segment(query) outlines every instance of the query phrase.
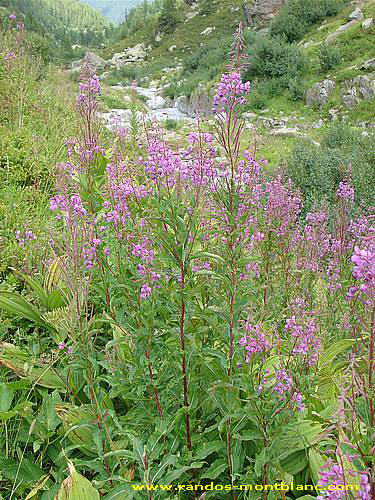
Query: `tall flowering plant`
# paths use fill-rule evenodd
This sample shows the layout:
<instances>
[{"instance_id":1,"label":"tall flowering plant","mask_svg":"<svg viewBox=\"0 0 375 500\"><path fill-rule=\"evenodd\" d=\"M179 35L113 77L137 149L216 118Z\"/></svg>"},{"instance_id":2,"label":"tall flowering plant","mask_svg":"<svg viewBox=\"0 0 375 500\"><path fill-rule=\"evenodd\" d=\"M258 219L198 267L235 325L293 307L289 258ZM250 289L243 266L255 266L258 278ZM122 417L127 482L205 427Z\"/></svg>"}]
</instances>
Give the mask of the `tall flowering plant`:
<instances>
[{"instance_id":1,"label":"tall flowering plant","mask_svg":"<svg viewBox=\"0 0 375 500\"><path fill-rule=\"evenodd\" d=\"M133 138L122 137L121 147L105 144L97 120L101 90L98 78L86 67L76 104L80 130L76 138L67 140L67 161L56 168L56 190L49 203L56 220L56 230L50 236L52 269L61 269L57 285L67 290L69 313L75 316L58 347L67 369L65 400L56 405L56 413L64 424L64 439L72 438L72 445L64 450L70 459L89 469L98 488L107 493L133 495L130 481L141 481L143 486L184 484L197 487L213 481L228 485L233 498L245 496L234 487L240 483L261 485L263 499L280 498L265 487L277 481L308 480L320 485L350 480L348 461L362 485L361 498L367 498L372 487L373 447L369 440L373 427L373 247L368 218L349 221L353 193L348 180L338 188L337 201L340 208L331 233L329 217L322 207L301 220L302 197L282 175L266 176L254 150L244 147L242 112L251 84L242 82L241 69L244 63L241 26L235 37L230 66L218 85L214 101L215 125L211 131L202 121L189 133L184 144L173 148L157 127ZM338 448L351 444L353 457ZM33 237L19 233L19 243ZM350 280L348 301L344 300ZM348 363L346 353L353 347ZM155 497L151 488L146 497Z\"/></svg>"}]
</instances>

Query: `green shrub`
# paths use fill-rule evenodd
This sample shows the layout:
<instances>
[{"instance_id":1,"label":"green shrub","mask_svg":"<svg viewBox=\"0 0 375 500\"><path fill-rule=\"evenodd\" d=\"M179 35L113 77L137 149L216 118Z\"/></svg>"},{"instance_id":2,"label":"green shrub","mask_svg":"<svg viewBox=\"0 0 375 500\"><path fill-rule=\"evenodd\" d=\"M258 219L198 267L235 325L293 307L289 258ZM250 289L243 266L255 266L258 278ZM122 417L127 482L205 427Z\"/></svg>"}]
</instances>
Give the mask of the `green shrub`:
<instances>
[{"instance_id":1,"label":"green shrub","mask_svg":"<svg viewBox=\"0 0 375 500\"><path fill-rule=\"evenodd\" d=\"M288 96L291 101L298 101L303 99L305 91L304 87L304 83L300 77L294 77L289 80L288 85Z\"/></svg>"},{"instance_id":2,"label":"green shrub","mask_svg":"<svg viewBox=\"0 0 375 500\"><path fill-rule=\"evenodd\" d=\"M110 95L101 95L100 100L107 108L112 109L129 109L129 105L125 101L118 97Z\"/></svg>"},{"instance_id":3,"label":"green shrub","mask_svg":"<svg viewBox=\"0 0 375 500\"><path fill-rule=\"evenodd\" d=\"M168 130L175 130L177 128L178 124L177 120L173 119L167 118L165 122L165 128Z\"/></svg>"},{"instance_id":4,"label":"green shrub","mask_svg":"<svg viewBox=\"0 0 375 500\"><path fill-rule=\"evenodd\" d=\"M343 125L337 125L328 130L322 144L322 148L304 143L297 144L288 158L287 167L288 174L303 193L305 201L304 209L305 213L324 204L332 207L334 204L336 191L341 180L350 176L355 190L355 208L362 206L366 208L371 206L375 197L375 156L374 137L363 137L358 133Z\"/></svg>"},{"instance_id":5,"label":"green shrub","mask_svg":"<svg viewBox=\"0 0 375 500\"><path fill-rule=\"evenodd\" d=\"M284 36L290 43L301 39L311 26L320 22L328 16L336 15L339 11L343 4L342 0L289 0L280 10L278 14L272 22L269 33L273 36Z\"/></svg>"},{"instance_id":6,"label":"green shrub","mask_svg":"<svg viewBox=\"0 0 375 500\"><path fill-rule=\"evenodd\" d=\"M289 44L281 37L259 36L250 49L250 57L251 63L244 76L245 79L253 79L254 77L267 78L278 78L287 76L289 80L301 73L306 69L307 61L301 49L296 44Z\"/></svg>"},{"instance_id":7,"label":"green shrub","mask_svg":"<svg viewBox=\"0 0 375 500\"><path fill-rule=\"evenodd\" d=\"M318 55L320 66L323 72L329 71L335 67L341 62L342 58L341 51L339 47L326 44L322 44L318 51Z\"/></svg>"}]
</instances>

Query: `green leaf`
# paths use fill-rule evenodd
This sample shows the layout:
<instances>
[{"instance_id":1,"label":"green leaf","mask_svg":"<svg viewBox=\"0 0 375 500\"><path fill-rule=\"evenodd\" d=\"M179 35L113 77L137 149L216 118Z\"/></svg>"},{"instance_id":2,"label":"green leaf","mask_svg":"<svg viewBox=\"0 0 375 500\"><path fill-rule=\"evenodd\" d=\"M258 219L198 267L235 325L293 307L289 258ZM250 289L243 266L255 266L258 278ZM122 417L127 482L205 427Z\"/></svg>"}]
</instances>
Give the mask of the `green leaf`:
<instances>
[{"instance_id":1,"label":"green leaf","mask_svg":"<svg viewBox=\"0 0 375 500\"><path fill-rule=\"evenodd\" d=\"M322 366L326 365L332 361L335 357L351 347L357 343L357 339L344 339L336 342L329 346L329 349L320 357L319 361L319 365Z\"/></svg>"},{"instance_id":2,"label":"green leaf","mask_svg":"<svg viewBox=\"0 0 375 500\"><path fill-rule=\"evenodd\" d=\"M6 421L12 418L18 414L16 411L0 411L0 421Z\"/></svg>"},{"instance_id":3,"label":"green leaf","mask_svg":"<svg viewBox=\"0 0 375 500\"><path fill-rule=\"evenodd\" d=\"M204 459L211 454L215 452L219 452L224 447L223 442L219 441L214 441L210 443L209 444L205 443L202 448L197 454L194 458L196 460L200 460Z\"/></svg>"},{"instance_id":4,"label":"green leaf","mask_svg":"<svg viewBox=\"0 0 375 500\"><path fill-rule=\"evenodd\" d=\"M260 454L259 453L256 457L254 469L257 476L260 476L264 466L267 462L267 458L266 454L267 450L266 448L263 448Z\"/></svg>"},{"instance_id":5,"label":"green leaf","mask_svg":"<svg viewBox=\"0 0 375 500\"><path fill-rule=\"evenodd\" d=\"M37 495L38 495L39 491L42 490L46 489L46 484L48 481L50 476L48 475L44 475L46 476L42 476L30 492L25 499L25 500L29 500L33 498Z\"/></svg>"},{"instance_id":6,"label":"green leaf","mask_svg":"<svg viewBox=\"0 0 375 500\"><path fill-rule=\"evenodd\" d=\"M158 478L162 477L165 470L171 465L175 465L176 461L177 461L177 457L174 455L168 454L162 461L159 465L158 464L157 470L153 477L151 478L151 482L154 483L156 482Z\"/></svg>"},{"instance_id":7,"label":"green leaf","mask_svg":"<svg viewBox=\"0 0 375 500\"><path fill-rule=\"evenodd\" d=\"M17 484L21 482L25 485L29 485L30 487L44 475L43 471L36 465L25 456L21 461L12 459L0 459L0 469L3 476L12 481L17 481Z\"/></svg>"},{"instance_id":8,"label":"green leaf","mask_svg":"<svg viewBox=\"0 0 375 500\"><path fill-rule=\"evenodd\" d=\"M131 500L136 497L137 498L139 498L139 492L135 492L130 484L126 484L115 488L108 493L103 499L104 500Z\"/></svg>"},{"instance_id":9,"label":"green leaf","mask_svg":"<svg viewBox=\"0 0 375 500\"><path fill-rule=\"evenodd\" d=\"M307 467L308 463L306 456L306 452L303 450L293 453L289 454L288 457L281 461L280 464L283 470L293 476L302 471Z\"/></svg>"},{"instance_id":10,"label":"green leaf","mask_svg":"<svg viewBox=\"0 0 375 500\"><path fill-rule=\"evenodd\" d=\"M24 280L35 293L38 297L44 307L47 307L47 294L42 285L38 282L26 274L19 271L15 269L12 269L15 274L16 274Z\"/></svg>"},{"instance_id":11,"label":"green leaf","mask_svg":"<svg viewBox=\"0 0 375 500\"><path fill-rule=\"evenodd\" d=\"M4 382L0 384L0 412L7 412L9 409L13 400L14 394L14 390L10 389L7 383Z\"/></svg>"},{"instance_id":12,"label":"green leaf","mask_svg":"<svg viewBox=\"0 0 375 500\"><path fill-rule=\"evenodd\" d=\"M64 294L60 291L62 290L53 290L48 296L46 305L48 310L51 311L65 306L66 304L66 300Z\"/></svg>"},{"instance_id":13,"label":"green leaf","mask_svg":"<svg viewBox=\"0 0 375 500\"><path fill-rule=\"evenodd\" d=\"M123 450L119 449L121 450L117 450L105 453L103 456L103 458L112 457L118 457L126 459L132 462L135 462L136 460L134 453L129 450Z\"/></svg>"},{"instance_id":14,"label":"green leaf","mask_svg":"<svg viewBox=\"0 0 375 500\"><path fill-rule=\"evenodd\" d=\"M95 489L90 481L81 475L75 470L74 465L70 462L68 462L69 473L69 477L64 480L58 493L55 500L99 500L100 497L98 491Z\"/></svg>"},{"instance_id":15,"label":"green leaf","mask_svg":"<svg viewBox=\"0 0 375 500\"><path fill-rule=\"evenodd\" d=\"M61 398L57 390L52 393L52 394L48 395L43 398L43 403L40 411L38 415L38 421L44 424L48 431L54 431L58 426L61 422L55 411L55 406L62 402Z\"/></svg>"},{"instance_id":16,"label":"green leaf","mask_svg":"<svg viewBox=\"0 0 375 500\"><path fill-rule=\"evenodd\" d=\"M320 474L319 474L326 460L324 459L323 455L314 448L310 448L308 452L309 462L309 466L311 474L312 479L316 482L319 480Z\"/></svg>"},{"instance_id":17,"label":"green leaf","mask_svg":"<svg viewBox=\"0 0 375 500\"><path fill-rule=\"evenodd\" d=\"M242 441L251 441L262 440L263 438L260 434L259 432L251 430L245 430L241 433L243 434L236 434L235 433L234 438Z\"/></svg>"},{"instance_id":18,"label":"green leaf","mask_svg":"<svg viewBox=\"0 0 375 500\"><path fill-rule=\"evenodd\" d=\"M42 318L42 314L35 308L28 303L23 297L18 294L12 292L4 291L0 291L0 307L10 314L15 316L19 316L23 318L28 319L36 323L41 325L45 325L45 322Z\"/></svg>"},{"instance_id":19,"label":"green leaf","mask_svg":"<svg viewBox=\"0 0 375 500\"><path fill-rule=\"evenodd\" d=\"M0 345L0 366L4 366L15 372L18 376L29 379L31 382L44 387L55 389L62 389L66 387L66 383L63 374L58 375L53 372L50 366L40 363L36 366L34 360L23 350L12 344L2 342Z\"/></svg>"},{"instance_id":20,"label":"green leaf","mask_svg":"<svg viewBox=\"0 0 375 500\"><path fill-rule=\"evenodd\" d=\"M163 483L166 484L172 484L176 479L180 478L183 474L189 470L201 468L205 463L203 462L193 462L188 466L184 466L177 469L163 478Z\"/></svg>"},{"instance_id":21,"label":"green leaf","mask_svg":"<svg viewBox=\"0 0 375 500\"><path fill-rule=\"evenodd\" d=\"M215 479L227 469L228 465L227 461L223 459L216 459L212 464L208 470L201 476L201 480L203 478L207 478L213 480Z\"/></svg>"}]
</instances>

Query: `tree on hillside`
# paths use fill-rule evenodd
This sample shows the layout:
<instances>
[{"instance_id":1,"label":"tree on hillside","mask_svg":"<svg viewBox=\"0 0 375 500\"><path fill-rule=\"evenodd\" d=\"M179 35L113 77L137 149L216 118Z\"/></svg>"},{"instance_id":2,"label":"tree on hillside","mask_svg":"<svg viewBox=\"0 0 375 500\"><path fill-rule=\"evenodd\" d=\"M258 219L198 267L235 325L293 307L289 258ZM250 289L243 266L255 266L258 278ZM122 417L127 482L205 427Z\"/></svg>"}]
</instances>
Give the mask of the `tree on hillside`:
<instances>
[{"instance_id":1,"label":"tree on hillside","mask_svg":"<svg viewBox=\"0 0 375 500\"><path fill-rule=\"evenodd\" d=\"M214 11L214 0L203 0L204 1L201 1L202 8L201 6L200 12L201 14L205 14L207 15Z\"/></svg>"},{"instance_id":2,"label":"tree on hillside","mask_svg":"<svg viewBox=\"0 0 375 500\"><path fill-rule=\"evenodd\" d=\"M177 12L176 0L164 0L162 8L159 19L158 27L160 31L167 33L171 33L175 30L178 21Z\"/></svg>"}]
</instances>

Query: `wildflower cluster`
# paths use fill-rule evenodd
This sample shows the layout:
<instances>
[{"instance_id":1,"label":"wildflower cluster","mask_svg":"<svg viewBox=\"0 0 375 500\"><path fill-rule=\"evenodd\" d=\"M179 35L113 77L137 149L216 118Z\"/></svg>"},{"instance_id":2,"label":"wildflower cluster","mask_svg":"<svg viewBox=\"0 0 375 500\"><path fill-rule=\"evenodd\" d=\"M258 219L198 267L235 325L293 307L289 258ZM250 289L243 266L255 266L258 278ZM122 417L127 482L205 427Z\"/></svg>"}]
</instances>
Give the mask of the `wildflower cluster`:
<instances>
[{"instance_id":1,"label":"wildflower cluster","mask_svg":"<svg viewBox=\"0 0 375 500\"><path fill-rule=\"evenodd\" d=\"M250 82L242 83L241 73L234 71L232 73L228 73L223 75L219 84L214 100L214 112L229 112L229 110L246 103L246 95L250 93Z\"/></svg>"},{"instance_id":2,"label":"wildflower cluster","mask_svg":"<svg viewBox=\"0 0 375 500\"><path fill-rule=\"evenodd\" d=\"M36 240L37 238L35 234L30 230L26 230L22 235L21 231L17 230L15 234L15 236L19 246L24 246L26 242Z\"/></svg>"}]
</instances>

